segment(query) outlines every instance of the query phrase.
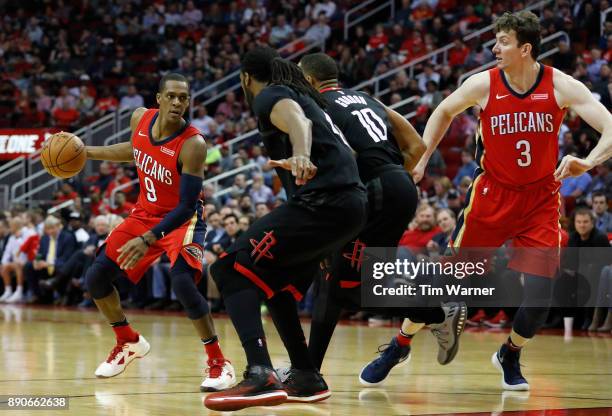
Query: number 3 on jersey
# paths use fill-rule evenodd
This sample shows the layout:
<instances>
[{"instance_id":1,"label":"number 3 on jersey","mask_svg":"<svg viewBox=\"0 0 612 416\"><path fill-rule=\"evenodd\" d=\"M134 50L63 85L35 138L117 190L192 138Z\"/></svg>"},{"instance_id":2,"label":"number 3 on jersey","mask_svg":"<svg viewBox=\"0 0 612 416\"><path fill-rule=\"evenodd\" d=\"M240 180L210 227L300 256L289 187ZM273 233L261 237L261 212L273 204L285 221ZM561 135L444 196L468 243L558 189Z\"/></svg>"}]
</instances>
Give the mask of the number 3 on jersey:
<instances>
[{"instance_id":1,"label":"number 3 on jersey","mask_svg":"<svg viewBox=\"0 0 612 416\"><path fill-rule=\"evenodd\" d=\"M147 192L146 194L147 200L151 202L155 202L157 201L157 197L156 192L153 181L148 177L145 176L144 179L145 187Z\"/></svg>"},{"instance_id":2,"label":"number 3 on jersey","mask_svg":"<svg viewBox=\"0 0 612 416\"><path fill-rule=\"evenodd\" d=\"M358 110L351 112L351 114L357 116L361 124L376 143L387 140L387 127L383 120L372 110L369 108L363 108L365 109Z\"/></svg>"},{"instance_id":3,"label":"number 3 on jersey","mask_svg":"<svg viewBox=\"0 0 612 416\"><path fill-rule=\"evenodd\" d=\"M531 165L531 157L530 150L531 150L529 141L525 140L519 140L516 144L516 149L520 151L521 157L517 159L517 164L521 167L526 167Z\"/></svg>"}]
</instances>

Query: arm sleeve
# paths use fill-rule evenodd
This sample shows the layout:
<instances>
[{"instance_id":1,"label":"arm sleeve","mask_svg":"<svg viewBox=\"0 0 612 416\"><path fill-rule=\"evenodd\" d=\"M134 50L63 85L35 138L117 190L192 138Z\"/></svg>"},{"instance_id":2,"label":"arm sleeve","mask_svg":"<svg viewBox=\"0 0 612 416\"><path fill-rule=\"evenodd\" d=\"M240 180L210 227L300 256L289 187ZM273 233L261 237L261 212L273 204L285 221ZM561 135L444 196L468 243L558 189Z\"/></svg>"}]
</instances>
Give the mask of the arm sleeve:
<instances>
[{"instance_id":1,"label":"arm sleeve","mask_svg":"<svg viewBox=\"0 0 612 416\"><path fill-rule=\"evenodd\" d=\"M202 186L202 178L192 175L183 173L181 176L180 187L179 202L177 206L165 216L163 220L151 230L157 239L161 239L170 232L179 227L193 216Z\"/></svg>"}]
</instances>

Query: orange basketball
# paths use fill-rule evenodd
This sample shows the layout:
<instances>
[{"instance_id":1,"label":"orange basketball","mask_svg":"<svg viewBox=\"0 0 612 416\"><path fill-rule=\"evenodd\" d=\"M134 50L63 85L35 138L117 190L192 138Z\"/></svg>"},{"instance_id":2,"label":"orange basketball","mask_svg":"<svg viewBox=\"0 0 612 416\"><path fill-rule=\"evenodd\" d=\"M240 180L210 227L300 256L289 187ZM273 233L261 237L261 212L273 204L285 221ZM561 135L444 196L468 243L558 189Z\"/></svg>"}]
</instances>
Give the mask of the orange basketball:
<instances>
[{"instance_id":1,"label":"orange basketball","mask_svg":"<svg viewBox=\"0 0 612 416\"><path fill-rule=\"evenodd\" d=\"M69 132L60 132L52 135L45 144L41 152L41 163L48 173L58 178L66 179L78 174L84 166L87 160L86 151L85 146L79 137Z\"/></svg>"}]
</instances>

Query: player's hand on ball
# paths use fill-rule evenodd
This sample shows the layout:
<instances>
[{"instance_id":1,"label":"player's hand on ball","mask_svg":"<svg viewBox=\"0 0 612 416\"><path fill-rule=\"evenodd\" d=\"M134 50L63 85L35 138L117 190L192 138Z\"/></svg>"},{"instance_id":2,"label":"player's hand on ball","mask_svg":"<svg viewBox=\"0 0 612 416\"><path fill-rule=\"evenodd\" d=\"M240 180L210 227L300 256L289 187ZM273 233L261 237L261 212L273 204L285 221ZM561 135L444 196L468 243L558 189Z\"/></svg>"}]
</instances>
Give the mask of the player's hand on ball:
<instances>
[{"instance_id":1,"label":"player's hand on ball","mask_svg":"<svg viewBox=\"0 0 612 416\"><path fill-rule=\"evenodd\" d=\"M317 167L312 163L308 157L304 156L294 156L290 158L278 160L270 160L267 164L271 167L279 167L292 172L292 175L296 177L296 184L301 186L305 184L316 175Z\"/></svg>"},{"instance_id":2,"label":"player's hand on ball","mask_svg":"<svg viewBox=\"0 0 612 416\"><path fill-rule=\"evenodd\" d=\"M566 155L562 160L559 166L556 170L554 174L555 180L561 180L568 177L573 176L579 176L593 168L593 165L585 160L586 159L581 159L571 155Z\"/></svg>"},{"instance_id":3,"label":"player's hand on ball","mask_svg":"<svg viewBox=\"0 0 612 416\"><path fill-rule=\"evenodd\" d=\"M137 237L130 240L117 250L120 253L117 259L121 269L126 270L132 269L145 254L148 248L143 239L139 237Z\"/></svg>"}]
</instances>

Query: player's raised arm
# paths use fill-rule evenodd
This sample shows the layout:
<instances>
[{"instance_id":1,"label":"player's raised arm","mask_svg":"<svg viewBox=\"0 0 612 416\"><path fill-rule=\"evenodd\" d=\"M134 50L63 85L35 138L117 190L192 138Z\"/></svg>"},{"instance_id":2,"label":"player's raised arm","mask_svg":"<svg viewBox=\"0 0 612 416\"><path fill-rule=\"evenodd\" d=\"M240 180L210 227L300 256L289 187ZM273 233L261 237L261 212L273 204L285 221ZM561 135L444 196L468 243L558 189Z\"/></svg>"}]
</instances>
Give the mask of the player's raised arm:
<instances>
[{"instance_id":1,"label":"player's raised arm","mask_svg":"<svg viewBox=\"0 0 612 416\"><path fill-rule=\"evenodd\" d=\"M385 106L385 108L388 118L393 130L393 134L402 153L404 160L404 167L407 172L411 173L426 150L426 147L421 137L411 124L402 116L396 111Z\"/></svg>"},{"instance_id":2,"label":"player's raised arm","mask_svg":"<svg viewBox=\"0 0 612 416\"><path fill-rule=\"evenodd\" d=\"M565 156L555 172L555 176L557 180L572 176L578 176L609 159L612 155L612 114L599 102L593 96L586 86L581 82L555 69L554 76L555 93L560 107L568 107L572 109L587 123L601 134L600 140L584 160L570 155Z\"/></svg>"},{"instance_id":3,"label":"player's raised arm","mask_svg":"<svg viewBox=\"0 0 612 416\"><path fill-rule=\"evenodd\" d=\"M293 100L289 99L282 99L275 104L270 115L270 121L280 130L289 135L289 139L292 145L293 154L291 158L280 161L271 161L270 165L281 167L291 171L292 175L296 177L296 184L300 185L304 184L310 179L314 177L317 169L310 160L312 140L312 122L305 115L302 108Z\"/></svg>"},{"instance_id":4,"label":"player's raised arm","mask_svg":"<svg viewBox=\"0 0 612 416\"><path fill-rule=\"evenodd\" d=\"M475 105L485 105L488 97L489 89L489 73L485 71L474 75L469 78L449 96L441 102L439 106L433 112L428 121L423 135L423 139L426 146L426 150L413 172L413 177L416 183L422 179L429 159L440 142L450 125L453 118L465 110Z\"/></svg>"},{"instance_id":5,"label":"player's raised arm","mask_svg":"<svg viewBox=\"0 0 612 416\"><path fill-rule=\"evenodd\" d=\"M94 160L103 160L117 162L131 162L134 158L131 140L129 141L107 146L86 146L87 158ZM130 122L130 127L132 132L136 129L140 120L147 108L139 107L132 114Z\"/></svg>"}]
</instances>

